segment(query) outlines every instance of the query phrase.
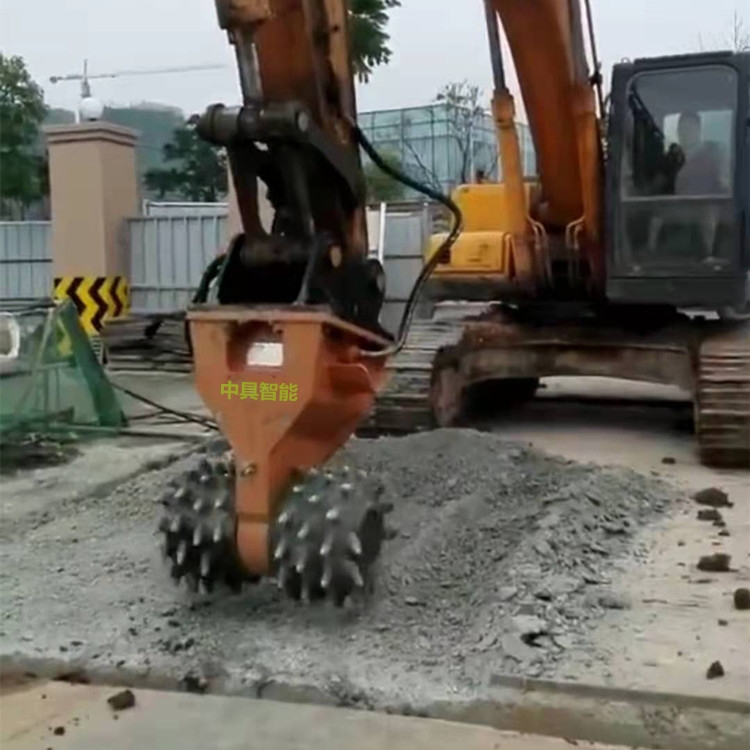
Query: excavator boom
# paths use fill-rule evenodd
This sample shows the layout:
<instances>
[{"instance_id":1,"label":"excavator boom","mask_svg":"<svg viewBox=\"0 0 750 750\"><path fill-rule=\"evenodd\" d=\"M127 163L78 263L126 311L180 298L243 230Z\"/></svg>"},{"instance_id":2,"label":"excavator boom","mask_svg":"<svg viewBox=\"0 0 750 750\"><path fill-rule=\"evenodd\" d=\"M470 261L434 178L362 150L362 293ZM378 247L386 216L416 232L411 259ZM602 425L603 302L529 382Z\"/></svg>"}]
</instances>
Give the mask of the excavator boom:
<instances>
[{"instance_id":1,"label":"excavator boom","mask_svg":"<svg viewBox=\"0 0 750 750\"><path fill-rule=\"evenodd\" d=\"M379 262L367 259L364 180L360 163L346 5L342 0L216 0L218 19L236 53L243 99L241 106L212 105L198 121L197 130L204 139L227 150L244 230L206 272L188 316L197 388L233 449L225 461L208 462L165 499L166 513L161 526L174 577L196 588L225 583L232 588L270 574L290 596L312 600L329 596L338 604L364 583L384 536L382 490L346 467L331 467L323 474L318 471L354 431L360 418L370 409L384 375L385 355L394 338L378 324L384 293L384 274ZM266 187L275 214L271 228L263 227L257 202L260 183Z\"/></svg>"}]
</instances>

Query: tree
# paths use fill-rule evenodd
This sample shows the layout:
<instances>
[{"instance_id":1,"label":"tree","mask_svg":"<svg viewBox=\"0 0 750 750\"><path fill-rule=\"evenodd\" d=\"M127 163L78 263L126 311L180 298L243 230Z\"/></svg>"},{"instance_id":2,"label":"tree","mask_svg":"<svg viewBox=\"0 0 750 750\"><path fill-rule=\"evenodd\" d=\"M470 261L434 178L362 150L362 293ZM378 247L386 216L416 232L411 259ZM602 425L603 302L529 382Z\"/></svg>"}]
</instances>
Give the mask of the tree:
<instances>
[{"instance_id":1,"label":"tree","mask_svg":"<svg viewBox=\"0 0 750 750\"><path fill-rule=\"evenodd\" d=\"M736 52L746 52L750 51L750 31L747 27L743 18L739 13L735 11L730 28L719 40L715 40L711 45L714 48L730 49ZM703 37L700 33L698 39L698 43L700 51L706 51L706 46Z\"/></svg>"},{"instance_id":2,"label":"tree","mask_svg":"<svg viewBox=\"0 0 750 750\"><path fill-rule=\"evenodd\" d=\"M9 57L0 54L0 214L3 218L24 219L27 207L43 196L43 186L40 179L44 172L41 163L44 157L39 155L37 148L39 130L47 111L42 90L32 79L22 58L17 56Z\"/></svg>"},{"instance_id":3,"label":"tree","mask_svg":"<svg viewBox=\"0 0 750 750\"><path fill-rule=\"evenodd\" d=\"M388 20L388 11L401 5L401 0L349 0L349 21L351 40L352 57L355 74L361 82L368 82L374 67L389 63L392 54L388 44L390 38L385 30Z\"/></svg>"},{"instance_id":4,"label":"tree","mask_svg":"<svg viewBox=\"0 0 750 750\"><path fill-rule=\"evenodd\" d=\"M364 168L365 179L367 187L368 202L389 202L402 200L405 192L405 186L388 175L370 161ZM379 154L384 162L392 168L401 171L403 171L398 156L391 151Z\"/></svg>"},{"instance_id":5,"label":"tree","mask_svg":"<svg viewBox=\"0 0 750 750\"><path fill-rule=\"evenodd\" d=\"M446 175L444 169L439 172L434 153L430 154L420 147L435 137L434 133L427 135L421 131L424 122L411 128L412 124L408 117L402 120L398 138L408 156L408 171L420 181L434 189L441 191L450 190L457 185L490 180L499 162L499 155L494 137L488 142L487 137L482 137L481 128L487 114L481 103L482 93L478 87L463 81L444 85L434 99L434 103L444 105L443 112L436 116L442 119L434 121L445 127L445 134L452 147L451 152L459 157L445 165L450 173Z\"/></svg>"},{"instance_id":6,"label":"tree","mask_svg":"<svg viewBox=\"0 0 750 750\"><path fill-rule=\"evenodd\" d=\"M216 202L227 193L227 173L225 156L219 149L201 139L192 126L186 124L175 130L171 141L164 145L163 152L165 167L149 169L145 175L146 187L161 198L174 197L189 201L200 202Z\"/></svg>"}]
</instances>

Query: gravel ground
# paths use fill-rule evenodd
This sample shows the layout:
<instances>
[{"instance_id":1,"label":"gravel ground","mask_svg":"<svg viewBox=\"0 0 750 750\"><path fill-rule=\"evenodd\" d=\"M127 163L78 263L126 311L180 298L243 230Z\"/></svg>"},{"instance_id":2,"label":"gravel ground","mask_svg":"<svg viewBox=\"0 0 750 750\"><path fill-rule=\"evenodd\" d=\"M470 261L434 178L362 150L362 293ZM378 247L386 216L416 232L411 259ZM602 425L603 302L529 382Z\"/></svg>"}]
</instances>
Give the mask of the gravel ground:
<instances>
[{"instance_id":1,"label":"gravel ground","mask_svg":"<svg viewBox=\"0 0 750 750\"><path fill-rule=\"evenodd\" d=\"M353 440L337 459L382 474L397 508L388 519L399 532L383 554L376 594L345 609L311 608L284 600L271 581L251 588L240 596L195 597L172 585L159 554L155 528L162 507L155 502L171 477L198 461L195 456L147 472L105 496L58 498L51 513L14 513L0 524L0 653L79 660L98 666L148 667L178 678L191 674L228 677L241 683L284 679L326 685L355 702L359 691L432 699L482 688L497 673L550 676L569 650L580 648L604 611L628 607L628 601L609 586L614 571L641 554L637 531L681 500L666 484L624 468L607 469L552 457L485 432L449 430L397 439Z\"/></svg>"}]
</instances>

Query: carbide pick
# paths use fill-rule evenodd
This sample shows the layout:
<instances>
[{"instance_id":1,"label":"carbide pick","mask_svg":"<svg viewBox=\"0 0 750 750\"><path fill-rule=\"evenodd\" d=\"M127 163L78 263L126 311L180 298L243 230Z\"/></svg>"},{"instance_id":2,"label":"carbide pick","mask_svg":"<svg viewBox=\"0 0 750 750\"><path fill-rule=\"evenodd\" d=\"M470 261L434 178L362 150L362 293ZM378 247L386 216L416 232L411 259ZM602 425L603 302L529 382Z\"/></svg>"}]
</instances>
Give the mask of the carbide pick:
<instances>
[{"instance_id":1,"label":"carbide pick","mask_svg":"<svg viewBox=\"0 0 750 750\"><path fill-rule=\"evenodd\" d=\"M316 477L319 475L319 471L316 467L311 467L308 471L308 476L312 477Z\"/></svg>"},{"instance_id":2,"label":"carbide pick","mask_svg":"<svg viewBox=\"0 0 750 750\"><path fill-rule=\"evenodd\" d=\"M173 496L175 500L180 501L188 496L187 490L183 487L179 487L175 492Z\"/></svg>"},{"instance_id":3,"label":"carbide pick","mask_svg":"<svg viewBox=\"0 0 750 750\"><path fill-rule=\"evenodd\" d=\"M338 508L334 507L327 511L325 516L327 521L333 522L337 522L340 518L340 512Z\"/></svg>"},{"instance_id":4,"label":"carbide pick","mask_svg":"<svg viewBox=\"0 0 750 750\"><path fill-rule=\"evenodd\" d=\"M221 523L217 523L214 528L213 535L213 542L218 544L222 540L223 536L223 528Z\"/></svg>"},{"instance_id":5,"label":"carbide pick","mask_svg":"<svg viewBox=\"0 0 750 750\"><path fill-rule=\"evenodd\" d=\"M305 522L296 536L299 540L303 540L307 538L310 532L310 527L309 523Z\"/></svg>"},{"instance_id":6,"label":"carbide pick","mask_svg":"<svg viewBox=\"0 0 750 750\"><path fill-rule=\"evenodd\" d=\"M301 574L305 569L305 565L307 561L307 556L305 552L302 552L297 561L295 567L296 573Z\"/></svg>"},{"instance_id":7,"label":"carbide pick","mask_svg":"<svg viewBox=\"0 0 750 750\"><path fill-rule=\"evenodd\" d=\"M199 523L194 530L192 542L193 542L193 546L197 547L200 546L203 540L203 532L202 527Z\"/></svg>"},{"instance_id":8,"label":"carbide pick","mask_svg":"<svg viewBox=\"0 0 750 750\"><path fill-rule=\"evenodd\" d=\"M347 543L349 550L357 557L362 556L362 545L359 538L355 532L351 532L348 536Z\"/></svg>"},{"instance_id":9,"label":"carbide pick","mask_svg":"<svg viewBox=\"0 0 750 750\"><path fill-rule=\"evenodd\" d=\"M186 559L187 555L187 544L184 539L180 541L177 551L176 561L179 566L183 565Z\"/></svg>"},{"instance_id":10,"label":"carbide pick","mask_svg":"<svg viewBox=\"0 0 750 750\"><path fill-rule=\"evenodd\" d=\"M211 553L207 550L202 553L200 564L200 573L203 579L208 578L211 570Z\"/></svg>"},{"instance_id":11,"label":"carbide pick","mask_svg":"<svg viewBox=\"0 0 750 750\"><path fill-rule=\"evenodd\" d=\"M329 533L324 540L323 544L321 546L319 551L321 556L326 557L331 553L333 547L334 539L334 535L331 533Z\"/></svg>"},{"instance_id":12,"label":"carbide pick","mask_svg":"<svg viewBox=\"0 0 750 750\"><path fill-rule=\"evenodd\" d=\"M333 575L333 568L331 564L327 563L324 568L324 571L320 583L322 589L327 590L330 585Z\"/></svg>"},{"instance_id":13,"label":"carbide pick","mask_svg":"<svg viewBox=\"0 0 750 750\"><path fill-rule=\"evenodd\" d=\"M286 527L289 523L291 519L291 514L287 511L283 511L278 518L278 524L283 527Z\"/></svg>"},{"instance_id":14,"label":"carbide pick","mask_svg":"<svg viewBox=\"0 0 750 750\"><path fill-rule=\"evenodd\" d=\"M342 483L340 487L343 494L348 494L351 492L352 488L352 484L350 483Z\"/></svg>"},{"instance_id":15,"label":"carbide pick","mask_svg":"<svg viewBox=\"0 0 750 750\"><path fill-rule=\"evenodd\" d=\"M284 556L287 549L287 545L286 540L282 539L278 544L275 549L274 554L274 560L281 560Z\"/></svg>"},{"instance_id":16,"label":"carbide pick","mask_svg":"<svg viewBox=\"0 0 750 750\"><path fill-rule=\"evenodd\" d=\"M356 587L360 588L364 588L364 581L358 566L355 564L351 563L346 567L349 573L352 581Z\"/></svg>"},{"instance_id":17,"label":"carbide pick","mask_svg":"<svg viewBox=\"0 0 750 750\"><path fill-rule=\"evenodd\" d=\"M220 497L215 500L214 505L214 509L216 510L220 510L224 508L225 506L225 501L223 497Z\"/></svg>"},{"instance_id":18,"label":"carbide pick","mask_svg":"<svg viewBox=\"0 0 750 750\"><path fill-rule=\"evenodd\" d=\"M199 483L203 485L207 485L211 483L211 475L206 473L205 473L201 475L199 479Z\"/></svg>"},{"instance_id":19,"label":"carbide pick","mask_svg":"<svg viewBox=\"0 0 750 750\"><path fill-rule=\"evenodd\" d=\"M169 531L174 534L179 534L182 524L182 519L178 514L172 521L169 527Z\"/></svg>"},{"instance_id":20,"label":"carbide pick","mask_svg":"<svg viewBox=\"0 0 750 750\"><path fill-rule=\"evenodd\" d=\"M199 513L203 510L204 506L204 502L203 500L199 498L194 504L193 506L193 510L195 513Z\"/></svg>"},{"instance_id":21,"label":"carbide pick","mask_svg":"<svg viewBox=\"0 0 750 750\"><path fill-rule=\"evenodd\" d=\"M313 505L318 503L320 499L318 495L317 494L313 494L308 497L308 503L313 504Z\"/></svg>"},{"instance_id":22,"label":"carbide pick","mask_svg":"<svg viewBox=\"0 0 750 750\"><path fill-rule=\"evenodd\" d=\"M280 590L282 590L285 588L289 573L288 569L285 565L281 565L277 577L277 585Z\"/></svg>"}]
</instances>

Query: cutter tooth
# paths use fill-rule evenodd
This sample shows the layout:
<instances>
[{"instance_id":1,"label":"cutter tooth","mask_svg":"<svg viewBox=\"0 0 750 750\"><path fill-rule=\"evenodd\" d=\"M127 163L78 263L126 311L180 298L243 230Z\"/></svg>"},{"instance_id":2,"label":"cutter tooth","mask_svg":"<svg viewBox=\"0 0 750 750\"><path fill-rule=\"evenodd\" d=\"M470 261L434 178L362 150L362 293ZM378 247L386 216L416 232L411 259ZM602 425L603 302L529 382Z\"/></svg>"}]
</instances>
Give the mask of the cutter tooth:
<instances>
[{"instance_id":1,"label":"cutter tooth","mask_svg":"<svg viewBox=\"0 0 750 750\"><path fill-rule=\"evenodd\" d=\"M285 510L279 515L278 520L278 524L283 527L287 527L291 520L291 514Z\"/></svg>"},{"instance_id":2,"label":"cutter tooth","mask_svg":"<svg viewBox=\"0 0 750 750\"><path fill-rule=\"evenodd\" d=\"M204 502L201 498L197 499L193 506L193 510L195 513L199 513L203 510L204 506Z\"/></svg>"},{"instance_id":3,"label":"cutter tooth","mask_svg":"<svg viewBox=\"0 0 750 750\"><path fill-rule=\"evenodd\" d=\"M326 520L334 523L339 521L340 517L340 511L336 506L326 512Z\"/></svg>"},{"instance_id":4,"label":"cutter tooth","mask_svg":"<svg viewBox=\"0 0 750 750\"><path fill-rule=\"evenodd\" d=\"M187 496L187 490L183 487L179 487L175 492L173 496L175 500L180 501Z\"/></svg>"},{"instance_id":5,"label":"cutter tooth","mask_svg":"<svg viewBox=\"0 0 750 750\"><path fill-rule=\"evenodd\" d=\"M351 564L347 566L352 581L356 587L360 588L364 588L364 581L358 566L355 564Z\"/></svg>"},{"instance_id":6,"label":"cutter tooth","mask_svg":"<svg viewBox=\"0 0 750 750\"><path fill-rule=\"evenodd\" d=\"M341 470L342 475L347 476L348 476L350 472L350 468L348 465L344 465Z\"/></svg>"},{"instance_id":7,"label":"cutter tooth","mask_svg":"<svg viewBox=\"0 0 750 750\"><path fill-rule=\"evenodd\" d=\"M274 560L281 560L284 556L287 550L287 543L285 539L282 539L278 544L275 549L274 554Z\"/></svg>"},{"instance_id":8,"label":"cutter tooth","mask_svg":"<svg viewBox=\"0 0 750 750\"><path fill-rule=\"evenodd\" d=\"M187 543L184 539L180 541L177 551L176 557L176 561L179 566L183 565L186 559L187 555Z\"/></svg>"},{"instance_id":9,"label":"cutter tooth","mask_svg":"<svg viewBox=\"0 0 750 750\"><path fill-rule=\"evenodd\" d=\"M300 556L295 566L295 571L299 574L303 573L307 559L307 555L303 552Z\"/></svg>"},{"instance_id":10,"label":"cutter tooth","mask_svg":"<svg viewBox=\"0 0 750 750\"><path fill-rule=\"evenodd\" d=\"M320 583L321 589L327 590L330 585L333 575L333 567L331 563L327 562L324 568L323 574Z\"/></svg>"},{"instance_id":11,"label":"cutter tooth","mask_svg":"<svg viewBox=\"0 0 750 750\"><path fill-rule=\"evenodd\" d=\"M220 497L215 500L214 505L214 509L216 510L220 510L224 508L225 506L225 501L223 497Z\"/></svg>"},{"instance_id":12,"label":"cutter tooth","mask_svg":"<svg viewBox=\"0 0 750 750\"><path fill-rule=\"evenodd\" d=\"M207 485L211 483L211 479L212 479L211 475L207 473L203 473L199 478L199 483L203 485Z\"/></svg>"},{"instance_id":13,"label":"cutter tooth","mask_svg":"<svg viewBox=\"0 0 750 750\"><path fill-rule=\"evenodd\" d=\"M193 542L193 546L197 547L200 546L203 540L203 530L201 524L198 524L194 530L192 542Z\"/></svg>"},{"instance_id":14,"label":"cutter tooth","mask_svg":"<svg viewBox=\"0 0 750 750\"><path fill-rule=\"evenodd\" d=\"M334 533L329 533L326 537L323 543L320 548L320 556L327 557L331 553L334 541Z\"/></svg>"},{"instance_id":15,"label":"cutter tooth","mask_svg":"<svg viewBox=\"0 0 750 750\"><path fill-rule=\"evenodd\" d=\"M351 483L342 483L340 487L343 494L347 495L351 492L352 488L352 487Z\"/></svg>"},{"instance_id":16,"label":"cutter tooth","mask_svg":"<svg viewBox=\"0 0 750 750\"><path fill-rule=\"evenodd\" d=\"M311 467L307 472L308 476L312 477L316 477L320 474L319 470L315 467Z\"/></svg>"},{"instance_id":17,"label":"cutter tooth","mask_svg":"<svg viewBox=\"0 0 750 750\"><path fill-rule=\"evenodd\" d=\"M324 476L326 483L330 484L333 482L334 478L333 474L329 473L331 472L325 472Z\"/></svg>"},{"instance_id":18,"label":"cutter tooth","mask_svg":"<svg viewBox=\"0 0 750 750\"><path fill-rule=\"evenodd\" d=\"M294 485L292 489L293 493L297 494L301 493L303 489L302 485Z\"/></svg>"},{"instance_id":19,"label":"cutter tooth","mask_svg":"<svg viewBox=\"0 0 750 750\"><path fill-rule=\"evenodd\" d=\"M200 564L200 573L202 578L205 579L209 576L211 569L211 556L210 551L207 550L202 553Z\"/></svg>"},{"instance_id":20,"label":"cutter tooth","mask_svg":"<svg viewBox=\"0 0 750 750\"><path fill-rule=\"evenodd\" d=\"M300 540L306 539L309 535L310 531L310 527L309 523L305 522L298 533L296 537Z\"/></svg>"},{"instance_id":21,"label":"cutter tooth","mask_svg":"<svg viewBox=\"0 0 750 750\"><path fill-rule=\"evenodd\" d=\"M363 551L361 542L358 536L355 532L351 532L348 537L347 542L349 550L357 557L361 556Z\"/></svg>"},{"instance_id":22,"label":"cutter tooth","mask_svg":"<svg viewBox=\"0 0 750 750\"><path fill-rule=\"evenodd\" d=\"M181 516L177 515L172 521L169 527L169 531L174 534L179 534L182 524L182 520Z\"/></svg>"},{"instance_id":23,"label":"cutter tooth","mask_svg":"<svg viewBox=\"0 0 750 750\"><path fill-rule=\"evenodd\" d=\"M318 503L320 499L318 495L317 494L313 494L308 497L308 503L313 504L313 505Z\"/></svg>"},{"instance_id":24,"label":"cutter tooth","mask_svg":"<svg viewBox=\"0 0 750 750\"><path fill-rule=\"evenodd\" d=\"M282 590L285 588L289 573L287 566L281 565L278 572L277 581L277 585L280 590Z\"/></svg>"},{"instance_id":25,"label":"cutter tooth","mask_svg":"<svg viewBox=\"0 0 750 750\"><path fill-rule=\"evenodd\" d=\"M364 470L360 468L357 472L358 477L362 479L366 479L368 477L368 473Z\"/></svg>"},{"instance_id":26,"label":"cutter tooth","mask_svg":"<svg viewBox=\"0 0 750 750\"><path fill-rule=\"evenodd\" d=\"M217 523L213 531L213 541L216 545L221 541L223 537L224 531L223 527L221 523Z\"/></svg>"}]
</instances>

